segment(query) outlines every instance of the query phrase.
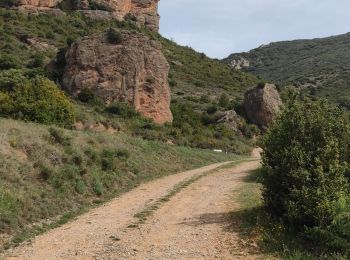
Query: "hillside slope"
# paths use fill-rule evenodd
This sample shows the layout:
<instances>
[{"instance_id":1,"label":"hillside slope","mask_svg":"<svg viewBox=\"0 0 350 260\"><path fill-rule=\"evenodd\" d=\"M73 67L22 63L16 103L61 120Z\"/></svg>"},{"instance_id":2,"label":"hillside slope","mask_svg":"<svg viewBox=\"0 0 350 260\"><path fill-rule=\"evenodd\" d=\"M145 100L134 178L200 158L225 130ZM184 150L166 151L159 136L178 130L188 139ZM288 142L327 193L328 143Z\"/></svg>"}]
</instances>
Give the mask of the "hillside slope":
<instances>
[{"instance_id":1,"label":"hillside slope","mask_svg":"<svg viewBox=\"0 0 350 260\"><path fill-rule=\"evenodd\" d=\"M83 37L98 33L103 33L112 28L141 32L154 39L161 42L163 46L163 52L171 66L169 81L171 88L172 101L171 108L174 115L174 121L172 125L156 126L145 120L126 112L123 116L115 115L126 109L120 107L120 103L110 108L92 98L92 102L83 103L78 100L73 100L76 114L76 121L83 124L84 129L89 128L94 124L112 125L128 133L148 139L163 141L170 141L176 144L205 148L219 148L231 151L238 151L240 143L247 141L239 135L222 124L217 124L216 113L230 109L237 103L241 103L244 91L256 84L258 80L255 76L243 72L233 71L226 65L217 60L213 60L189 48L180 46L162 37L158 34L137 27L131 19L121 22L114 20L94 20L78 12L71 12L63 16L54 16L43 13L39 14L26 14L13 10L3 9L0 12L1 31L0 38L0 67L3 72L17 70L10 77L17 77L18 71L28 78L34 78L39 75L49 78L59 86L62 78L62 73L66 63L65 54L69 45ZM219 100L222 94L226 95L226 105L220 104ZM10 116L0 108L0 115L4 117ZM240 127L250 131L243 120ZM106 110L113 112L106 115ZM9 76L5 74L5 82ZM55 60L54 64L50 61Z\"/></svg>"},{"instance_id":2,"label":"hillside slope","mask_svg":"<svg viewBox=\"0 0 350 260\"><path fill-rule=\"evenodd\" d=\"M350 33L326 38L307 40L302 40L279 42L268 44L244 53L233 54L223 60L230 65L234 61L239 61L241 57L249 61L249 66L243 68L243 71L250 72L268 81L275 82L282 86L291 84L303 88L304 91L312 96L317 96L326 97L332 101L341 102L346 97L350 96Z\"/></svg>"},{"instance_id":3,"label":"hillside slope","mask_svg":"<svg viewBox=\"0 0 350 260\"><path fill-rule=\"evenodd\" d=\"M250 153L252 145L252 128L242 120L239 126L243 132L237 132L223 123L217 123L217 114L230 109L237 103L241 102L244 91L258 82L255 76L242 72L231 71L228 66L186 47L179 46L144 28L138 28L132 19L121 22L114 20L94 20L78 12L71 11L59 17L43 13L25 13L0 7L0 245L4 245L12 234L20 233L15 242L25 239L35 223L35 233L53 225L59 216L63 216L63 222L73 212L100 202L132 188L141 182L201 165L238 158L238 154ZM89 91L75 98L61 91L62 73L66 64L65 54L68 47L74 42L86 36L107 33L111 29L142 33L162 44L164 54L171 65L169 81L172 93L171 109L174 116L173 124L158 125L142 116L126 103L105 104ZM211 149L221 149L230 153L213 153ZM67 120L61 122L61 112ZM60 104L66 104L65 109Z\"/></svg>"},{"instance_id":4,"label":"hillside slope","mask_svg":"<svg viewBox=\"0 0 350 260\"><path fill-rule=\"evenodd\" d=\"M101 202L127 191L143 182L167 175L216 162L235 160L240 156L216 153L208 150L202 150L171 145L153 141L147 141L121 133L113 134L107 132L77 131L67 130L5 119L0 119L0 250L9 240L10 235L17 233L21 234L14 242L26 238L32 227L38 233L53 223L57 216L62 216L66 219L71 213Z\"/></svg>"}]
</instances>

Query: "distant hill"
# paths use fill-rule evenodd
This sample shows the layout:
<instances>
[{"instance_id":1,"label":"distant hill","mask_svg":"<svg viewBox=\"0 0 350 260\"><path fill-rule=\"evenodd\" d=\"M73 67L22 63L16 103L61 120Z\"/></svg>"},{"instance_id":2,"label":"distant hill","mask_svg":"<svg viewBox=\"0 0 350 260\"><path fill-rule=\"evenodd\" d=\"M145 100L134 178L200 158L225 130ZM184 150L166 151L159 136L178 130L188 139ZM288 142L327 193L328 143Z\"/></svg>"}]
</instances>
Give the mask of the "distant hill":
<instances>
[{"instance_id":1,"label":"distant hill","mask_svg":"<svg viewBox=\"0 0 350 260\"><path fill-rule=\"evenodd\" d=\"M344 98L350 97L350 33L326 38L307 40L301 40L278 42L262 46L245 53L232 54L223 61L234 67L246 72L250 72L268 81L276 83L281 86L290 85L294 85L300 87L308 94L312 96L325 97L332 101L338 102L342 102Z\"/></svg>"}]
</instances>

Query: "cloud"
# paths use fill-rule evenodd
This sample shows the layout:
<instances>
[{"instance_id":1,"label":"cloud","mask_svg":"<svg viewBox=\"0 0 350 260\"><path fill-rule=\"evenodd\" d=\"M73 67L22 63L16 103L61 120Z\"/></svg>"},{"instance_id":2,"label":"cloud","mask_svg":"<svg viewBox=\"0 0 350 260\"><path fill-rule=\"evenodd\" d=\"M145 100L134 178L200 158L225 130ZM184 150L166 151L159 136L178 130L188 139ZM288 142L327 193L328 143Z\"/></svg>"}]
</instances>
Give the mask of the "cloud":
<instances>
[{"instance_id":1,"label":"cloud","mask_svg":"<svg viewBox=\"0 0 350 260\"><path fill-rule=\"evenodd\" d=\"M344 0L245 0L161 0L159 9L161 16L161 34L168 38L172 38L181 44L190 46L212 57L222 58L233 52L247 51L262 44L275 41L321 37L349 32L350 18L348 14L350 7L350 0Z\"/></svg>"}]
</instances>

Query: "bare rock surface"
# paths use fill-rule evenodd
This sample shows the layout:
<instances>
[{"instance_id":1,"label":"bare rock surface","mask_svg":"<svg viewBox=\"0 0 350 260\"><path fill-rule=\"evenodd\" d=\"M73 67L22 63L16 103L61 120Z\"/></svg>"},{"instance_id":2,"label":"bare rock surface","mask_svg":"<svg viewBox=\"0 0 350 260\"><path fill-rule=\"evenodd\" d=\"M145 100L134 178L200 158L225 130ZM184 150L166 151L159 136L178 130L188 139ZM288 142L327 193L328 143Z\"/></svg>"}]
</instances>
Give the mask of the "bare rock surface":
<instances>
[{"instance_id":1,"label":"bare rock surface","mask_svg":"<svg viewBox=\"0 0 350 260\"><path fill-rule=\"evenodd\" d=\"M123 31L121 33L121 43L110 43L106 34L102 34L86 37L73 44L66 54L67 65L64 72L63 79L63 85L71 94L76 95L83 89L86 88L91 90L108 104L116 101L127 102L135 107L136 110L146 117L153 119L157 123L172 122L172 114L170 110L170 91L168 83L168 77L169 65L161 50L161 44L152 40L140 33Z\"/></svg>"},{"instance_id":2,"label":"bare rock surface","mask_svg":"<svg viewBox=\"0 0 350 260\"><path fill-rule=\"evenodd\" d=\"M143 185L100 207L92 210L69 223L35 238L31 244L21 246L6 252L6 259L108 259L267 259L259 251L257 247L248 244L239 233L238 223L231 222L229 217L232 212L239 212L240 208L232 192L242 187L248 172L259 167L259 161L251 161L223 169L217 169L221 164L216 164L166 177ZM163 203L143 224L139 224L137 228L130 228L130 224L135 223L135 215L173 190L178 184L190 178L203 175L200 179L180 191L168 201ZM211 170L215 170L208 175L203 174Z\"/></svg>"},{"instance_id":3,"label":"bare rock surface","mask_svg":"<svg viewBox=\"0 0 350 260\"><path fill-rule=\"evenodd\" d=\"M275 85L271 84L265 84L259 85L257 87L249 89L245 94L244 101L244 106L248 120L252 123L258 126L260 129L265 130L270 126L274 119L281 109L282 103L280 96L277 90Z\"/></svg>"},{"instance_id":4,"label":"bare rock surface","mask_svg":"<svg viewBox=\"0 0 350 260\"><path fill-rule=\"evenodd\" d=\"M104 11L108 10L112 17L117 19L122 20L127 16L131 16L139 26L144 26L153 31L159 31L159 20L160 18L158 12L158 0L90 0L99 6L103 6ZM80 1L78 6L73 0L19 0L18 7L19 10L44 11L49 12L50 9L55 9L62 1L68 2L71 7L75 10L80 9L88 10L90 8L88 1L84 0ZM98 19L105 18L109 18L109 15L104 14L103 10L96 10L97 11L102 11L102 12L94 12L95 10L91 10L92 12L86 13L89 17Z\"/></svg>"},{"instance_id":5,"label":"bare rock surface","mask_svg":"<svg viewBox=\"0 0 350 260\"><path fill-rule=\"evenodd\" d=\"M242 118L233 110L228 110L230 111L226 111L219 113L217 123L223 123L228 127L234 131L241 134L240 127L242 123L243 125L243 118Z\"/></svg>"}]
</instances>

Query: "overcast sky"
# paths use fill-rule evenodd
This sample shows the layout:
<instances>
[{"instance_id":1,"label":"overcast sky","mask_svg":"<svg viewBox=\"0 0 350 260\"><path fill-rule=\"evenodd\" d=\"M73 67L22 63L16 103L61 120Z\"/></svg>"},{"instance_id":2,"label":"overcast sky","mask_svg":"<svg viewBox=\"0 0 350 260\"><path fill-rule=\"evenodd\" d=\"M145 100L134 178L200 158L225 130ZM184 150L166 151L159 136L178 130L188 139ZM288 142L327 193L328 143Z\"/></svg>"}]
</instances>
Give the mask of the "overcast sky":
<instances>
[{"instance_id":1,"label":"overcast sky","mask_svg":"<svg viewBox=\"0 0 350 260\"><path fill-rule=\"evenodd\" d=\"M160 0L159 7L161 18L161 26L160 31L162 35L170 39L174 39L178 44L190 46L197 50L206 53L209 57L223 58L234 52L247 51L251 49L270 42L285 40L315 38L346 33L350 31L350 0Z\"/></svg>"}]
</instances>

